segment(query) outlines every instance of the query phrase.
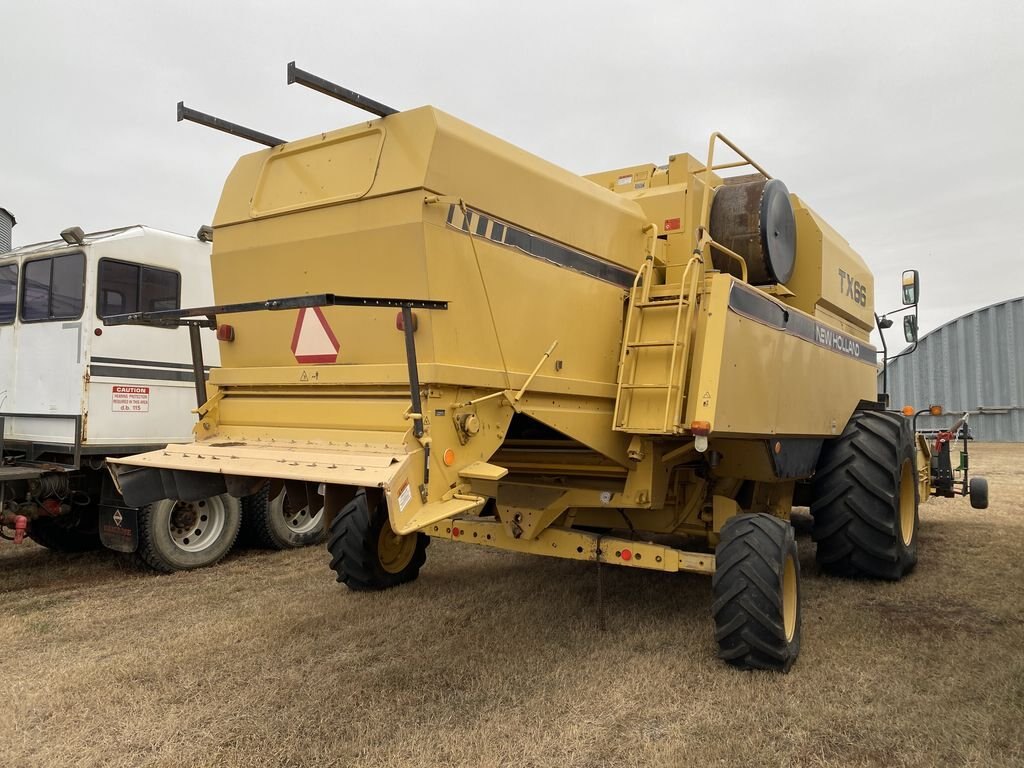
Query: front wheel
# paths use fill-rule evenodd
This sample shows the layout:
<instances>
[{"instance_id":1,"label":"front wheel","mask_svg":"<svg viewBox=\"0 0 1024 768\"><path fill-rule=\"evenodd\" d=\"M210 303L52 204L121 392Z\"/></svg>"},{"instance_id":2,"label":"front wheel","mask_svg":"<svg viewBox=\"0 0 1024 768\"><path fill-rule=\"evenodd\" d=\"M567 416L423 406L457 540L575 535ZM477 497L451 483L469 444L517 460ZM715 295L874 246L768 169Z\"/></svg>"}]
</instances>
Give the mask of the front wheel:
<instances>
[{"instance_id":1,"label":"front wheel","mask_svg":"<svg viewBox=\"0 0 1024 768\"><path fill-rule=\"evenodd\" d=\"M855 413L839 438L826 442L814 478L814 499L810 507L814 523L813 537L817 544L817 560L823 571L834 575L899 580L913 569L918 557L917 533L919 524L918 509L919 504L914 434L909 420L900 414L884 411L861 411Z\"/></svg>"},{"instance_id":2,"label":"front wheel","mask_svg":"<svg viewBox=\"0 0 1024 768\"><path fill-rule=\"evenodd\" d=\"M382 590L414 580L425 561L429 537L421 533L398 535L391 528L387 511L378 492L367 493L366 489L360 489L352 501L341 510L331 521L328 546L331 556L331 568L337 573L337 581L356 591Z\"/></svg>"},{"instance_id":3,"label":"front wheel","mask_svg":"<svg viewBox=\"0 0 1024 768\"><path fill-rule=\"evenodd\" d=\"M138 519L139 541L138 555L145 564L155 570L167 573L210 566L220 561L231 549L238 535L241 518L240 501L227 494L189 502L166 499L155 502L140 510Z\"/></svg>"},{"instance_id":4,"label":"front wheel","mask_svg":"<svg viewBox=\"0 0 1024 768\"><path fill-rule=\"evenodd\" d=\"M972 508L977 509L987 509L989 504L989 492L987 479L982 477L975 477L970 480L969 485L969 495Z\"/></svg>"},{"instance_id":5,"label":"front wheel","mask_svg":"<svg viewBox=\"0 0 1024 768\"><path fill-rule=\"evenodd\" d=\"M789 522L767 514L741 514L728 519L722 528L720 541L716 549L716 569L712 580L713 598L712 610L721 660L744 669L761 669L788 672L799 654L801 617L800 602L800 568L795 534Z\"/></svg>"}]
</instances>

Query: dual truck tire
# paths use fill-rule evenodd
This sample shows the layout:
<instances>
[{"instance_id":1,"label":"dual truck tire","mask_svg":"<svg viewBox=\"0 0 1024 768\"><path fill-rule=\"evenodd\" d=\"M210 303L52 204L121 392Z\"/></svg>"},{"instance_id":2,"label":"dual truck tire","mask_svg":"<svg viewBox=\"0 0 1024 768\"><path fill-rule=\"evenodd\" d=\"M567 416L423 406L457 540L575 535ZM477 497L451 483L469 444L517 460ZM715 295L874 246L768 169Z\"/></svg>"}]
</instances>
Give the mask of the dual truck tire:
<instances>
[{"instance_id":1,"label":"dual truck tire","mask_svg":"<svg viewBox=\"0 0 1024 768\"><path fill-rule=\"evenodd\" d=\"M814 478L811 511L814 523L812 538L817 542L817 562L823 571L836 576L896 580L909 573L917 562L918 496L914 435L909 421L900 415L883 411L857 411L840 437L824 445ZM728 520L722 528L713 581L713 612L720 658L740 668L788 671L800 650L800 566L792 524L767 514L740 514Z\"/></svg>"},{"instance_id":2,"label":"dual truck tire","mask_svg":"<svg viewBox=\"0 0 1024 768\"><path fill-rule=\"evenodd\" d=\"M240 500L225 494L193 502L185 502L166 499L151 504L141 510L138 517L139 539L138 556L144 564L155 570L166 573L215 565L228 554L243 531L247 540L261 547L280 550L301 547L322 541L324 533L322 509L315 510L290 504L284 488L277 488L273 499L269 497L270 487L268 483L258 493Z\"/></svg>"}]
</instances>

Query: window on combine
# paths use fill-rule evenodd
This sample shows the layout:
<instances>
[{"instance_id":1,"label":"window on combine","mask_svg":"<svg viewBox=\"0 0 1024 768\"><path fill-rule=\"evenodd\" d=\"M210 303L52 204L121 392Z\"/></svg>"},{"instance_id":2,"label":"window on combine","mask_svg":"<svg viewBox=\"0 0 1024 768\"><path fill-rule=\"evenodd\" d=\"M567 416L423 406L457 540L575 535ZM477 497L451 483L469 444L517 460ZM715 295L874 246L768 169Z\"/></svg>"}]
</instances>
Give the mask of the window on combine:
<instances>
[{"instance_id":1,"label":"window on combine","mask_svg":"<svg viewBox=\"0 0 1024 768\"><path fill-rule=\"evenodd\" d=\"M106 259L101 259L99 263L98 281L97 313L100 318L140 311L146 312L180 308L180 276L177 272L133 263Z\"/></svg>"},{"instance_id":2,"label":"window on combine","mask_svg":"<svg viewBox=\"0 0 1024 768\"><path fill-rule=\"evenodd\" d=\"M8 264L0 266L0 325L12 324L16 315L18 270L18 264Z\"/></svg>"},{"instance_id":3,"label":"window on combine","mask_svg":"<svg viewBox=\"0 0 1024 768\"><path fill-rule=\"evenodd\" d=\"M23 275L21 321L67 320L80 318L83 310L83 292L85 273L85 258L81 252L24 262Z\"/></svg>"}]
</instances>

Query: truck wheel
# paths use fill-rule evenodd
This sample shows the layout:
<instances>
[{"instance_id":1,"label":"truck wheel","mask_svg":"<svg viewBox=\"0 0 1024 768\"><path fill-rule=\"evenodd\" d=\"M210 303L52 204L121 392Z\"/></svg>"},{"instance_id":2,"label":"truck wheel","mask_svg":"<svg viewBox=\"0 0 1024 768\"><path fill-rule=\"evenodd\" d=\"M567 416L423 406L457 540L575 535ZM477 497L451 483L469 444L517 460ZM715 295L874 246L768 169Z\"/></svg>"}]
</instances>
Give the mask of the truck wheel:
<instances>
[{"instance_id":1,"label":"truck wheel","mask_svg":"<svg viewBox=\"0 0 1024 768\"><path fill-rule=\"evenodd\" d=\"M424 534L397 535L392 531L385 506L381 503L379 493L362 490L332 520L327 544L332 558L330 565L337 574L337 581L357 591L386 589L415 579L425 561L429 537Z\"/></svg>"},{"instance_id":2,"label":"truck wheel","mask_svg":"<svg viewBox=\"0 0 1024 768\"><path fill-rule=\"evenodd\" d=\"M75 513L54 517L43 516L31 519L29 527L29 536L38 544L53 551L69 553L91 551L100 548L101 544L95 518L95 510L83 513L85 516L92 515L91 519Z\"/></svg>"},{"instance_id":3,"label":"truck wheel","mask_svg":"<svg viewBox=\"0 0 1024 768\"><path fill-rule=\"evenodd\" d=\"M728 519L721 530L721 538L716 550L716 570L712 580L713 598L712 607L720 658L731 664L744 669L762 669L787 672L799 655L801 618L800 601L800 567L794 530L788 522L768 514L741 514Z\"/></svg>"},{"instance_id":4,"label":"truck wheel","mask_svg":"<svg viewBox=\"0 0 1024 768\"><path fill-rule=\"evenodd\" d=\"M192 502L164 499L144 507L138 514L139 547L137 552L144 563L155 570L168 573L214 565L229 552L238 535L241 517L240 504L237 499L227 494Z\"/></svg>"},{"instance_id":5,"label":"truck wheel","mask_svg":"<svg viewBox=\"0 0 1024 768\"><path fill-rule=\"evenodd\" d=\"M279 487L279 491L273 499L268 499L271 485L269 483L257 493L242 500L242 508L244 524L253 538L259 545L272 549L280 550L303 547L321 542L324 538L323 507L311 512L308 504L301 507L292 506L283 483Z\"/></svg>"},{"instance_id":6,"label":"truck wheel","mask_svg":"<svg viewBox=\"0 0 1024 768\"><path fill-rule=\"evenodd\" d=\"M975 477L969 481L969 493L971 506L975 509L987 509L989 504L988 486L987 479L982 477Z\"/></svg>"},{"instance_id":7,"label":"truck wheel","mask_svg":"<svg viewBox=\"0 0 1024 768\"><path fill-rule=\"evenodd\" d=\"M840 576L898 580L911 571L917 561L918 491L914 437L910 421L899 414L882 411L862 411L854 414L840 437L824 445L814 479L814 498L811 505L814 527L812 537L817 543L817 560L823 571Z\"/></svg>"}]
</instances>

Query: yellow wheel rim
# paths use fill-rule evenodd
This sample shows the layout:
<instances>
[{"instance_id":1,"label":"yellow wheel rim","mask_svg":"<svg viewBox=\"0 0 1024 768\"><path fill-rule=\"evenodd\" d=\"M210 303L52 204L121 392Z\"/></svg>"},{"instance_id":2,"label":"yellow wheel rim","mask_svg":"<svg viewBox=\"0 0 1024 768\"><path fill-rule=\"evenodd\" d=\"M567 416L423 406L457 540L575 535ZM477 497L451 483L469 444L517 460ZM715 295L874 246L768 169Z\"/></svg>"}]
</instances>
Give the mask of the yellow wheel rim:
<instances>
[{"instance_id":1,"label":"yellow wheel rim","mask_svg":"<svg viewBox=\"0 0 1024 768\"><path fill-rule=\"evenodd\" d=\"M916 514L915 503L915 480L912 461L908 460L902 465L899 495L899 506L900 534L904 545L908 546L912 543L914 535L914 526Z\"/></svg>"},{"instance_id":2,"label":"yellow wheel rim","mask_svg":"<svg viewBox=\"0 0 1024 768\"><path fill-rule=\"evenodd\" d=\"M407 567L412 560L415 553L417 542L417 535L399 535L393 532L388 522L385 521L381 529L378 540L378 556L381 567L388 573L397 574Z\"/></svg>"},{"instance_id":3,"label":"yellow wheel rim","mask_svg":"<svg viewBox=\"0 0 1024 768\"><path fill-rule=\"evenodd\" d=\"M796 564L792 555L787 555L784 566L782 584L782 609L785 633L787 642L791 642L795 635L797 623L798 595Z\"/></svg>"}]
</instances>

